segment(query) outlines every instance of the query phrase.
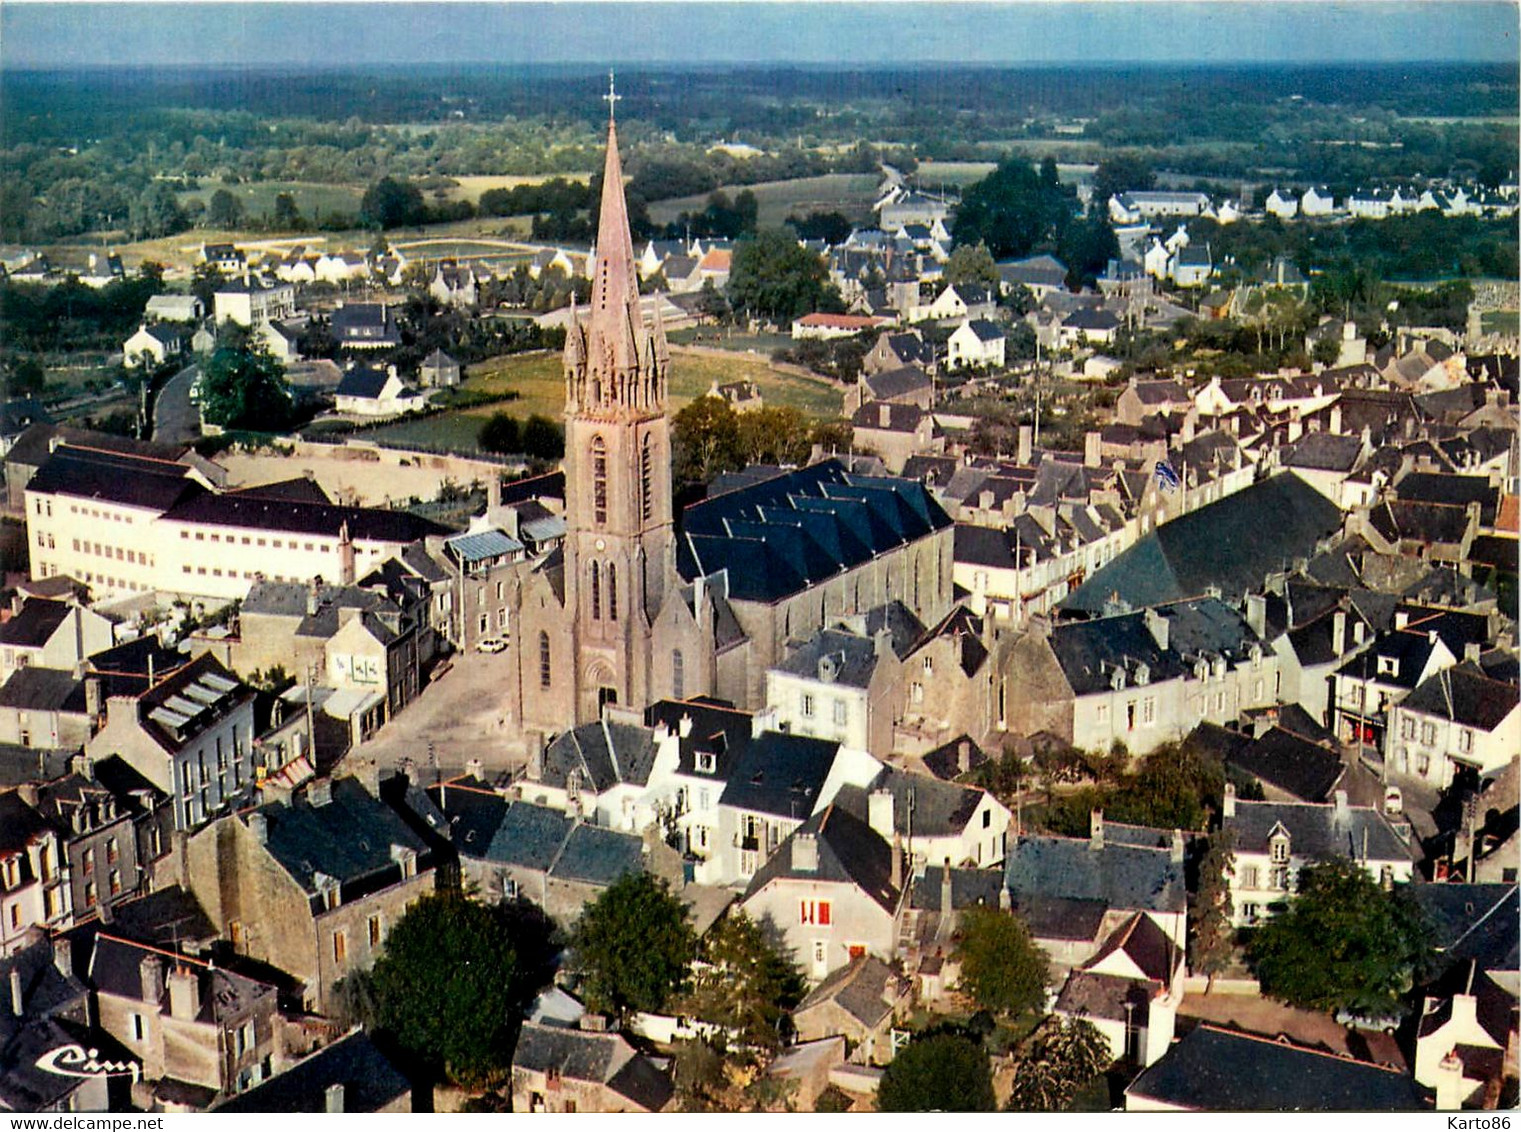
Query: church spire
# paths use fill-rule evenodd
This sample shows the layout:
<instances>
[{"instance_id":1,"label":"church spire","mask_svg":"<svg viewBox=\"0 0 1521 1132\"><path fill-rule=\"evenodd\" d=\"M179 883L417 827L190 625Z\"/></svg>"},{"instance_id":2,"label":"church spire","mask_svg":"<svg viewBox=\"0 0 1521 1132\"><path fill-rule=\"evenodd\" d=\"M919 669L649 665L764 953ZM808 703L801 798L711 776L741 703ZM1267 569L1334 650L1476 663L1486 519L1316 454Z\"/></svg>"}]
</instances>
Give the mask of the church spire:
<instances>
[{"instance_id":1,"label":"church spire","mask_svg":"<svg viewBox=\"0 0 1521 1132\"><path fill-rule=\"evenodd\" d=\"M593 278L592 309L594 315L612 311L625 320L631 304L634 309L634 322L638 322L638 287L614 114L615 103L623 97L617 95L610 72L608 94L604 97L609 103L608 137L597 238L597 247Z\"/></svg>"}]
</instances>

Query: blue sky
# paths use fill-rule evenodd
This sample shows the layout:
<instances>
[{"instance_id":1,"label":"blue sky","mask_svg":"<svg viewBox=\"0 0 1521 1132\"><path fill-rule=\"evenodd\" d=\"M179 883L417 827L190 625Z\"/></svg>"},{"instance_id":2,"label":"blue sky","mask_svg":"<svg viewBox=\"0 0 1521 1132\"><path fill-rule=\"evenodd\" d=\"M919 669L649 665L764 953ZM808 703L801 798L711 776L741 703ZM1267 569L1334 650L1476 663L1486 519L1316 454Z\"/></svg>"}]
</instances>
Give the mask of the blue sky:
<instances>
[{"instance_id":1,"label":"blue sky","mask_svg":"<svg viewBox=\"0 0 1521 1132\"><path fill-rule=\"evenodd\" d=\"M1221 0L1211 3L1137 2L921 3L754 2L572 3L148 3L84 4L7 0L0 4L0 65L7 67L114 64L587 63L603 64L772 62L829 63L1223 62L1452 60L1514 62L1518 57L1516 4L1473 0L1433 0L1423 3Z\"/></svg>"}]
</instances>

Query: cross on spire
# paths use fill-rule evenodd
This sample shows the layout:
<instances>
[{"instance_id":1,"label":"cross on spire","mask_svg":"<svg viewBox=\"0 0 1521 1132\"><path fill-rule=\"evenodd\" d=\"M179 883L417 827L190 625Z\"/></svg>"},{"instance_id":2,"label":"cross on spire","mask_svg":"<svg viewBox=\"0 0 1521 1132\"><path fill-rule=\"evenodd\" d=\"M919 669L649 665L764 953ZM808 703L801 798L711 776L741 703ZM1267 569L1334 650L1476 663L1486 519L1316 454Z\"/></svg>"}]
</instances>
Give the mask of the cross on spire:
<instances>
[{"instance_id":1,"label":"cross on spire","mask_svg":"<svg viewBox=\"0 0 1521 1132\"><path fill-rule=\"evenodd\" d=\"M609 72L609 86L608 93L602 97L609 105L609 119L611 123L615 118L615 103L624 97L616 93L614 81L614 73L611 69Z\"/></svg>"}]
</instances>

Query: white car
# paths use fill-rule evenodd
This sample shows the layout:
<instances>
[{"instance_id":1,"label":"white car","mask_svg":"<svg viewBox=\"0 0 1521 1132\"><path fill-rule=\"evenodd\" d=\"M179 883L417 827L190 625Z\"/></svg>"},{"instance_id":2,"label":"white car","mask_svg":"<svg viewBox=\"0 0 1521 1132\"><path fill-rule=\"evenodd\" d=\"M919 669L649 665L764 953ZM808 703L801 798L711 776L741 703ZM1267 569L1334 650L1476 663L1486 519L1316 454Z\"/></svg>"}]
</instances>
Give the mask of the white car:
<instances>
[{"instance_id":1,"label":"white car","mask_svg":"<svg viewBox=\"0 0 1521 1132\"><path fill-rule=\"evenodd\" d=\"M507 639L496 637L488 637L479 641L476 646L477 651L488 653L499 653L508 647Z\"/></svg>"}]
</instances>

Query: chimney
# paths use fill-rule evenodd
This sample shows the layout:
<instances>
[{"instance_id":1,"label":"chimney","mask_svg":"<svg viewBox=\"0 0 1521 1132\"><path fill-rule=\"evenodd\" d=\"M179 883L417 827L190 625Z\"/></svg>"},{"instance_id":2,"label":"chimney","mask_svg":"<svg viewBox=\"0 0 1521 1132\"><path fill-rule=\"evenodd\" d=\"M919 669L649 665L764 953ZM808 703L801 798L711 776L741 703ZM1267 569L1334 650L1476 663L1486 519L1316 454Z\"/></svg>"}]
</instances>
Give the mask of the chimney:
<instances>
[{"instance_id":1,"label":"chimney","mask_svg":"<svg viewBox=\"0 0 1521 1132\"><path fill-rule=\"evenodd\" d=\"M1470 641L1464 644L1464 661L1477 664L1481 658L1483 645L1479 642Z\"/></svg>"},{"instance_id":2,"label":"chimney","mask_svg":"<svg viewBox=\"0 0 1521 1132\"><path fill-rule=\"evenodd\" d=\"M1170 856L1173 863L1183 864L1185 856L1185 844L1182 831L1176 828L1172 830L1170 844Z\"/></svg>"},{"instance_id":3,"label":"chimney","mask_svg":"<svg viewBox=\"0 0 1521 1132\"><path fill-rule=\"evenodd\" d=\"M1437 1067L1436 1096L1436 1110L1441 1111L1456 1111L1461 1109L1465 1094L1463 1066L1454 1049L1443 1058Z\"/></svg>"},{"instance_id":4,"label":"chimney","mask_svg":"<svg viewBox=\"0 0 1521 1132\"><path fill-rule=\"evenodd\" d=\"M881 403L878 408L878 419L879 427L885 429L890 427L891 423L891 406L887 403Z\"/></svg>"},{"instance_id":5,"label":"chimney","mask_svg":"<svg viewBox=\"0 0 1521 1132\"><path fill-rule=\"evenodd\" d=\"M268 818L264 813L256 811L248 815L248 828L256 843L260 845L266 845L268 838Z\"/></svg>"},{"instance_id":6,"label":"chimney","mask_svg":"<svg viewBox=\"0 0 1521 1132\"><path fill-rule=\"evenodd\" d=\"M1338 821L1344 821L1348 815L1348 796L1345 790L1339 789L1333 792L1334 808L1334 818Z\"/></svg>"},{"instance_id":7,"label":"chimney","mask_svg":"<svg viewBox=\"0 0 1521 1132\"><path fill-rule=\"evenodd\" d=\"M101 718L103 710L102 691L102 683L100 677L96 675L88 675L84 680L87 716L93 721L97 721Z\"/></svg>"},{"instance_id":8,"label":"chimney","mask_svg":"<svg viewBox=\"0 0 1521 1132\"><path fill-rule=\"evenodd\" d=\"M1148 1005L1145 1028L1142 1038L1141 1058L1143 1065L1149 1067L1164 1055L1172 1043L1175 1032L1176 1017L1179 1000L1168 987L1162 987Z\"/></svg>"},{"instance_id":9,"label":"chimney","mask_svg":"<svg viewBox=\"0 0 1521 1132\"><path fill-rule=\"evenodd\" d=\"M1102 442L1101 433L1097 431L1087 431L1084 437L1084 465L1093 468L1100 467L1102 462L1101 447Z\"/></svg>"},{"instance_id":10,"label":"chimney","mask_svg":"<svg viewBox=\"0 0 1521 1132\"><path fill-rule=\"evenodd\" d=\"M344 1114L345 1096L345 1086L341 1083L334 1083L327 1086L324 1093L324 1111L328 1114Z\"/></svg>"},{"instance_id":11,"label":"chimney","mask_svg":"<svg viewBox=\"0 0 1521 1132\"><path fill-rule=\"evenodd\" d=\"M1012 910L1012 900L1010 891L1006 884L999 884L998 905L1000 911L1004 912L1008 912Z\"/></svg>"},{"instance_id":12,"label":"chimney","mask_svg":"<svg viewBox=\"0 0 1521 1132\"><path fill-rule=\"evenodd\" d=\"M466 762L465 766L466 774L480 781L484 781L484 768L483 761L479 758L472 758Z\"/></svg>"},{"instance_id":13,"label":"chimney","mask_svg":"<svg viewBox=\"0 0 1521 1132\"><path fill-rule=\"evenodd\" d=\"M319 600L320 582L318 578L314 577L309 581L306 602L306 616L314 616L317 612Z\"/></svg>"},{"instance_id":14,"label":"chimney","mask_svg":"<svg viewBox=\"0 0 1521 1132\"><path fill-rule=\"evenodd\" d=\"M1094 850L1101 850L1105 847L1104 824L1104 818L1102 809L1095 808L1090 811L1090 848Z\"/></svg>"},{"instance_id":15,"label":"chimney","mask_svg":"<svg viewBox=\"0 0 1521 1132\"><path fill-rule=\"evenodd\" d=\"M487 513L488 518L496 513L501 508L502 486L500 476L494 473L487 480Z\"/></svg>"},{"instance_id":16,"label":"chimney","mask_svg":"<svg viewBox=\"0 0 1521 1132\"><path fill-rule=\"evenodd\" d=\"M903 849L899 838L895 834L891 840L891 863L890 884L894 890L901 890L903 882Z\"/></svg>"},{"instance_id":17,"label":"chimney","mask_svg":"<svg viewBox=\"0 0 1521 1132\"><path fill-rule=\"evenodd\" d=\"M71 940L66 937L58 936L52 939L54 965L59 974L68 979L73 973ZM106 904L102 909L104 919L104 910L110 905Z\"/></svg>"},{"instance_id":18,"label":"chimney","mask_svg":"<svg viewBox=\"0 0 1521 1132\"><path fill-rule=\"evenodd\" d=\"M1143 615L1145 626L1160 650L1165 652L1169 649L1170 633L1170 621L1153 608L1148 608Z\"/></svg>"},{"instance_id":19,"label":"chimney","mask_svg":"<svg viewBox=\"0 0 1521 1132\"><path fill-rule=\"evenodd\" d=\"M967 774L971 768L971 743L969 739L963 738L957 743L956 756L956 763L958 774Z\"/></svg>"},{"instance_id":20,"label":"chimney","mask_svg":"<svg viewBox=\"0 0 1521 1132\"><path fill-rule=\"evenodd\" d=\"M872 792L868 800L868 819L870 827L885 840L892 841L895 834L894 796L889 789L880 789Z\"/></svg>"},{"instance_id":21,"label":"chimney","mask_svg":"<svg viewBox=\"0 0 1521 1132\"><path fill-rule=\"evenodd\" d=\"M1033 439L1033 426L1021 425L1018 428L1016 462L1020 465L1028 465L1032 459Z\"/></svg>"},{"instance_id":22,"label":"chimney","mask_svg":"<svg viewBox=\"0 0 1521 1132\"><path fill-rule=\"evenodd\" d=\"M164 988L164 966L162 958L155 954L150 954L142 959L139 969L141 998L144 1002L156 1007L162 1000Z\"/></svg>"},{"instance_id":23,"label":"chimney","mask_svg":"<svg viewBox=\"0 0 1521 1132\"><path fill-rule=\"evenodd\" d=\"M1222 817L1233 818L1236 814L1237 791L1234 783L1227 782L1224 787Z\"/></svg>"},{"instance_id":24,"label":"chimney","mask_svg":"<svg viewBox=\"0 0 1521 1132\"><path fill-rule=\"evenodd\" d=\"M1265 596L1260 594L1247 594L1245 601L1245 618L1248 626L1259 639L1266 639L1266 628L1265 624L1266 604Z\"/></svg>"},{"instance_id":25,"label":"chimney","mask_svg":"<svg viewBox=\"0 0 1521 1132\"><path fill-rule=\"evenodd\" d=\"M170 1013L173 1018L181 1020L196 1020L200 1009L200 992L198 976L195 971L179 967L168 976L168 986L170 998Z\"/></svg>"},{"instance_id":26,"label":"chimney","mask_svg":"<svg viewBox=\"0 0 1521 1132\"><path fill-rule=\"evenodd\" d=\"M1344 610L1338 609L1333 613L1332 630L1332 644L1333 654L1338 657L1344 654L1346 646L1346 614Z\"/></svg>"},{"instance_id":27,"label":"chimney","mask_svg":"<svg viewBox=\"0 0 1521 1132\"><path fill-rule=\"evenodd\" d=\"M791 869L796 872L812 873L817 871L819 861L817 839L816 835L811 833L794 833L790 853Z\"/></svg>"},{"instance_id":28,"label":"chimney","mask_svg":"<svg viewBox=\"0 0 1521 1132\"><path fill-rule=\"evenodd\" d=\"M943 863L941 882L940 909L942 916L948 916L952 910L953 904L953 892L952 871L949 857Z\"/></svg>"},{"instance_id":29,"label":"chimney","mask_svg":"<svg viewBox=\"0 0 1521 1132\"><path fill-rule=\"evenodd\" d=\"M332 799L332 782L330 778L320 778L312 780L307 789L307 800L309 805L314 808L318 808L328 805Z\"/></svg>"},{"instance_id":30,"label":"chimney","mask_svg":"<svg viewBox=\"0 0 1521 1132\"><path fill-rule=\"evenodd\" d=\"M1328 431L1332 434L1340 435L1342 428L1342 411L1341 407L1338 403L1332 405L1329 412L1329 416Z\"/></svg>"},{"instance_id":31,"label":"chimney","mask_svg":"<svg viewBox=\"0 0 1521 1132\"><path fill-rule=\"evenodd\" d=\"M18 967L13 965L9 973L10 1005L12 1014L19 1019L24 1013L24 1000L21 973Z\"/></svg>"}]
</instances>

